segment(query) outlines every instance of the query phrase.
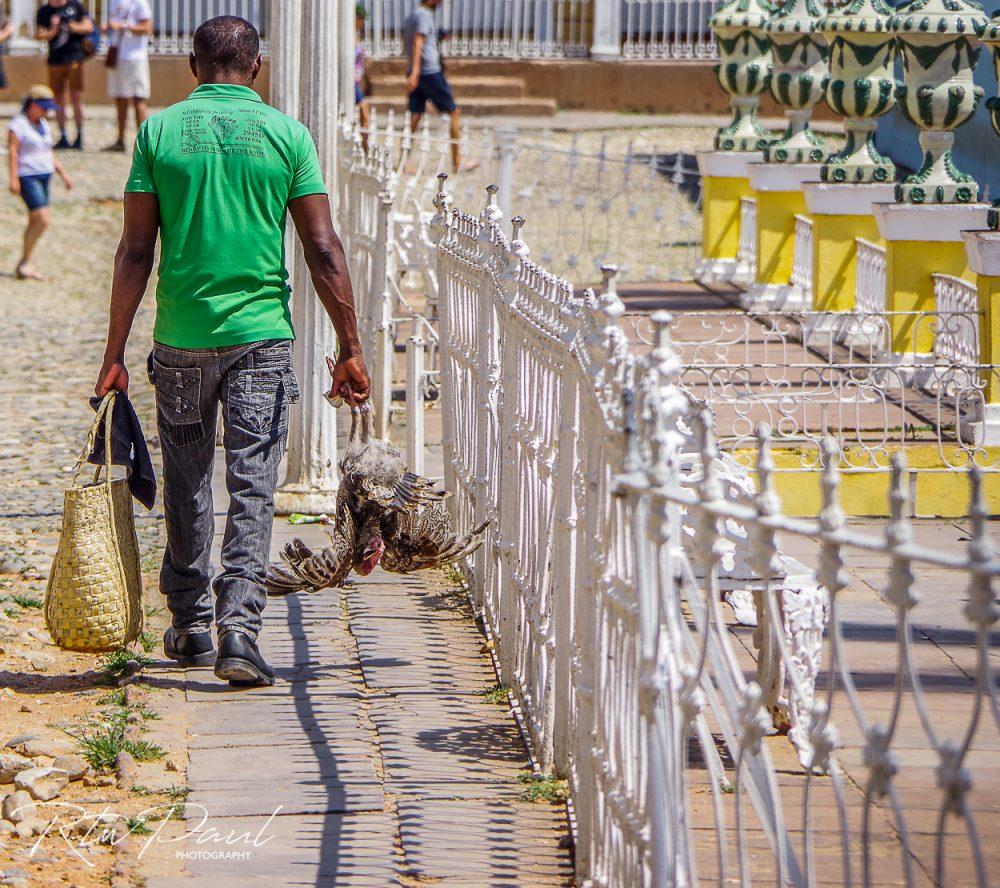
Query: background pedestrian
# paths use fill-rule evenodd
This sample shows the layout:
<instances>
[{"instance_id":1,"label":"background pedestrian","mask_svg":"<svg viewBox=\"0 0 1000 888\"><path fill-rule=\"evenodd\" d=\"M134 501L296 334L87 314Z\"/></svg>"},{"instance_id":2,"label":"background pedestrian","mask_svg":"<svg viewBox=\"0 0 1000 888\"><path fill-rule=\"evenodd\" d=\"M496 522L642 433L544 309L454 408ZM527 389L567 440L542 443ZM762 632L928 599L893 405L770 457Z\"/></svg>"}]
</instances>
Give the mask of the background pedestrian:
<instances>
[{"instance_id":1,"label":"background pedestrian","mask_svg":"<svg viewBox=\"0 0 1000 888\"><path fill-rule=\"evenodd\" d=\"M84 63L87 57L86 38L95 32L95 27L79 0L48 0L38 11L36 19L36 39L48 41L49 46L48 61L49 83L58 105L56 113L60 130L60 140L53 146L57 149L73 148L79 150L83 148L84 111L82 97L84 89ZM73 106L77 137L73 143L69 142L66 126L67 120L65 108L68 93Z\"/></svg>"},{"instance_id":2,"label":"background pedestrian","mask_svg":"<svg viewBox=\"0 0 1000 888\"><path fill-rule=\"evenodd\" d=\"M32 86L20 112L8 125L9 177L9 190L13 195L22 197L28 211L28 223L24 234L22 255L16 268L17 279L45 279L29 263L38 241L49 225L50 180L54 171L61 177L67 190L73 189L72 181L54 154L51 129L46 118L57 109L52 90L44 85Z\"/></svg>"},{"instance_id":3,"label":"background pedestrian","mask_svg":"<svg viewBox=\"0 0 1000 888\"><path fill-rule=\"evenodd\" d=\"M104 150L124 152L126 148L126 133L129 105L134 105L135 120L137 129L148 116L148 100L150 96L150 71L148 53L148 40L153 31L153 14L148 0L115 0L109 17L108 30L110 37L106 64L108 71L108 94L116 103L118 127L118 139Z\"/></svg>"}]
</instances>

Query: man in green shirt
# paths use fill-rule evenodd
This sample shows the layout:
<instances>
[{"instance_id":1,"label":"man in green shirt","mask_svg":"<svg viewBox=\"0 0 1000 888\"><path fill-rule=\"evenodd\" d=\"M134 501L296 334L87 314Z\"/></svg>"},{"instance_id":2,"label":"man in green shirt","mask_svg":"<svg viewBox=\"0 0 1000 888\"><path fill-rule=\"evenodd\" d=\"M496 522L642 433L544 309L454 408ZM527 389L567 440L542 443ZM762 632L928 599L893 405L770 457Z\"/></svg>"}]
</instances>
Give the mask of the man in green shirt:
<instances>
[{"instance_id":1,"label":"man in green shirt","mask_svg":"<svg viewBox=\"0 0 1000 888\"><path fill-rule=\"evenodd\" d=\"M173 618L164 638L164 653L184 666L214 664L216 675L238 685L274 684L273 671L256 646L266 596L262 583L269 550L277 472L286 442L288 403L299 396L292 365L292 330L284 242L286 215L291 214L316 290L340 341L330 393L357 405L368 398L369 380L361 355L352 290L342 246L333 228L329 202L312 138L304 126L264 104L251 87L260 70L259 36L250 22L226 15L206 22L196 31L190 65L200 85L186 100L145 121L138 134L125 196L123 236L116 255L107 345L95 392L127 391L129 379L123 356L132 323L150 278L157 235L161 241L154 348L146 364L156 390L158 428L163 457L163 498L168 538L159 580ZM223 410L229 507L219 575L212 584L210 553L215 524L211 485L218 408ZM210 635L213 617L219 634L218 651Z\"/></svg>"}]
</instances>

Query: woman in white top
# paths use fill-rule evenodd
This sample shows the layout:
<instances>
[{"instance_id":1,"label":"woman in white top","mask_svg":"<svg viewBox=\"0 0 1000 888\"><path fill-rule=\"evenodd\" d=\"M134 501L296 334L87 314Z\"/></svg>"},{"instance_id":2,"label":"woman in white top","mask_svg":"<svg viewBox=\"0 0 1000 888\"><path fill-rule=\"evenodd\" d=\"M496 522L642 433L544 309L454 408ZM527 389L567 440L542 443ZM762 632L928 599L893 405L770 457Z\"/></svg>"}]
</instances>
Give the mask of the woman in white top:
<instances>
[{"instance_id":1,"label":"woman in white top","mask_svg":"<svg viewBox=\"0 0 1000 888\"><path fill-rule=\"evenodd\" d=\"M28 223L24 234L23 253L16 269L17 279L44 280L42 276L30 266L30 258L38 241L49 225L49 200L50 182L53 171L60 176L67 190L72 190L73 182L54 155L52 133L46 117L57 109L52 90L46 86L37 85L32 87L24 102L21 113L8 124L9 172L9 190L13 195L21 197L28 209Z\"/></svg>"},{"instance_id":2,"label":"woman in white top","mask_svg":"<svg viewBox=\"0 0 1000 888\"><path fill-rule=\"evenodd\" d=\"M150 95L150 70L148 56L148 39L153 33L152 9L148 0L116 0L111 9L108 24L109 41L108 72L108 93L116 102L118 123L118 139L104 150L122 152L126 151L126 132L129 104L134 105L136 128L140 126L148 115L148 102Z\"/></svg>"}]
</instances>

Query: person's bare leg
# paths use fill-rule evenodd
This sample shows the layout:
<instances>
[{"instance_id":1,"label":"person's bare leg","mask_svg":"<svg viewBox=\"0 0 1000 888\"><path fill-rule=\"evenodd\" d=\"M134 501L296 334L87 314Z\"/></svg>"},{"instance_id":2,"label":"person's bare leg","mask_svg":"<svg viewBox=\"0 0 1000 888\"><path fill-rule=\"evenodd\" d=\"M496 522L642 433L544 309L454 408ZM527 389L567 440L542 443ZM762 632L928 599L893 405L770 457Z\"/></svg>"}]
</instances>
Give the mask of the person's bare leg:
<instances>
[{"instance_id":1,"label":"person's bare leg","mask_svg":"<svg viewBox=\"0 0 1000 888\"><path fill-rule=\"evenodd\" d=\"M416 133L419 125L422 118L423 114L418 112L411 112L410 119L410 129L412 133Z\"/></svg>"},{"instance_id":2,"label":"person's bare leg","mask_svg":"<svg viewBox=\"0 0 1000 888\"><path fill-rule=\"evenodd\" d=\"M64 79L57 89L53 90L55 103L57 103L56 114L57 123L60 129L61 136L66 133L67 120L66 103L67 85Z\"/></svg>"},{"instance_id":3,"label":"person's bare leg","mask_svg":"<svg viewBox=\"0 0 1000 888\"><path fill-rule=\"evenodd\" d=\"M49 226L50 219L49 210L46 206L29 212L28 224L24 232L23 245L23 253L17 267L17 278L43 280L42 276L30 266L30 259L39 240Z\"/></svg>"},{"instance_id":4,"label":"person's bare leg","mask_svg":"<svg viewBox=\"0 0 1000 888\"><path fill-rule=\"evenodd\" d=\"M71 90L70 95L74 111L74 121L76 128L78 140L82 137L84 121L84 113L82 97L82 93L78 90Z\"/></svg>"},{"instance_id":5,"label":"person's bare leg","mask_svg":"<svg viewBox=\"0 0 1000 888\"><path fill-rule=\"evenodd\" d=\"M115 101L116 105L118 128L118 143L124 145L125 141L128 115L129 101L125 98L117 98Z\"/></svg>"},{"instance_id":6,"label":"person's bare leg","mask_svg":"<svg viewBox=\"0 0 1000 888\"><path fill-rule=\"evenodd\" d=\"M454 172L458 172L461 167L461 149L460 145L461 131L460 111L456 108L451 112L450 123L450 134L452 142L452 163Z\"/></svg>"},{"instance_id":7,"label":"person's bare leg","mask_svg":"<svg viewBox=\"0 0 1000 888\"><path fill-rule=\"evenodd\" d=\"M148 100L143 98L135 98L134 101L136 124L137 129L149 117L148 106Z\"/></svg>"}]
</instances>

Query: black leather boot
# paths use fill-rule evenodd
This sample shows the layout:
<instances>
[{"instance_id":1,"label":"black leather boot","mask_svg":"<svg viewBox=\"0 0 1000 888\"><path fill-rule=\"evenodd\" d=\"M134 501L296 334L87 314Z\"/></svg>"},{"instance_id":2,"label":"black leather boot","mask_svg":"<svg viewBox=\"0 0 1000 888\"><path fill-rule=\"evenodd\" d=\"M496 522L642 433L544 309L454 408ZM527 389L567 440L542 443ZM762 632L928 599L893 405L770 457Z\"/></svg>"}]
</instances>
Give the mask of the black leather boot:
<instances>
[{"instance_id":1,"label":"black leather boot","mask_svg":"<svg viewBox=\"0 0 1000 888\"><path fill-rule=\"evenodd\" d=\"M216 652L211 633L207 632L192 634L177 634L173 627L168 627L164 633L163 640L164 653L166 657L175 661L180 665L185 667L204 666L210 665L215 661Z\"/></svg>"},{"instance_id":2,"label":"black leather boot","mask_svg":"<svg viewBox=\"0 0 1000 888\"><path fill-rule=\"evenodd\" d=\"M215 662L215 675L221 679L229 681L230 685L239 687L270 686L274 684L274 670L260 653L255 641L238 631L227 631L220 637L218 657Z\"/></svg>"}]
</instances>

